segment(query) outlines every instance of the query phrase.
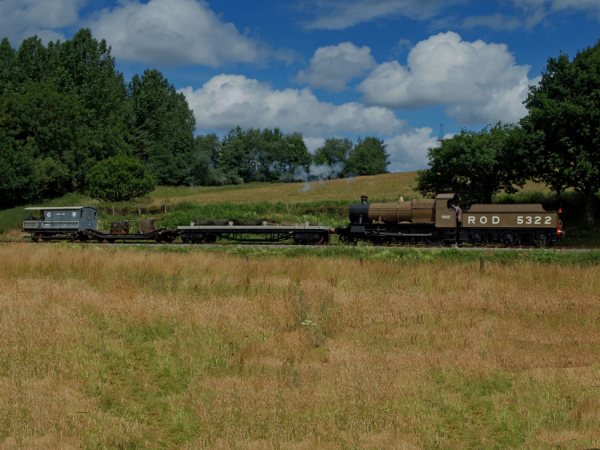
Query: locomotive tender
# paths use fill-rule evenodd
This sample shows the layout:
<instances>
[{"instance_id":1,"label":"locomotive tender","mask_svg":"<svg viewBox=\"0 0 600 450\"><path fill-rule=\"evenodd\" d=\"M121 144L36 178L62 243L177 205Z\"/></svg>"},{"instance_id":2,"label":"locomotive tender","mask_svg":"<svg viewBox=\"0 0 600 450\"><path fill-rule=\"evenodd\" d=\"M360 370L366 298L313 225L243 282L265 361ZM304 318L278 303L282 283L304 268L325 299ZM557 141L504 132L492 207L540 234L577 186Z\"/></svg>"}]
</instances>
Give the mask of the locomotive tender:
<instances>
[{"instance_id":1,"label":"locomotive tender","mask_svg":"<svg viewBox=\"0 0 600 450\"><path fill-rule=\"evenodd\" d=\"M291 241L297 244L327 244L331 234L337 234L341 242L352 244L363 241L379 244L435 244L442 245L467 243L478 246L488 244L549 246L562 240L564 233L558 211L545 211L541 204L475 204L463 213L460 208L458 195L454 193L437 194L436 199L421 199L384 203L369 203L367 196L362 196L359 204L349 205L349 222L347 226L334 229L311 225L275 225L264 222L251 225L242 225L231 222L204 225L193 223L173 229L161 228L155 229L152 221L147 221L138 233L129 233L127 225L113 228L108 233L97 229L98 211L92 207L47 207L25 208L31 216L23 222L23 231L28 232L34 241L42 240L117 241L144 241L171 242L178 238L187 243L211 243L221 240L241 242L278 242Z\"/></svg>"}]
</instances>

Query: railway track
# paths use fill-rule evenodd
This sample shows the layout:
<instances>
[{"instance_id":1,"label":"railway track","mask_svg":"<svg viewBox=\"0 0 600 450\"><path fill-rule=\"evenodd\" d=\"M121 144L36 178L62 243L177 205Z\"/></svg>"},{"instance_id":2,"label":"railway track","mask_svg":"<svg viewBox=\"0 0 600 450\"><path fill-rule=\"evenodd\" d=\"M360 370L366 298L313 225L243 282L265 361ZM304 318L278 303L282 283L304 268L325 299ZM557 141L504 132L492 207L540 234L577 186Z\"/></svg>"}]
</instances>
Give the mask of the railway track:
<instances>
[{"instance_id":1,"label":"railway track","mask_svg":"<svg viewBox=\"0 0 600 450\"><path fill-rule=\"evenodd\" d=\"M73 242L65 240L58 240L34 242L25 238L21 239L0 239L0 245L14 244L29 245L55 245L60 242L68 242L74 245L86 246L129 247L158 247L209 248L245 247L252 248L311 248L317 250L327 248L353 248L344 244L330 243L326 245L310 245L296 244L235 242L237 243L196 243L174 242L169 243L151 242ZM503 250L516 251L523 251L540 250L536 246L526 245L508 247L500 245L487 245L479 246L464 244L457 246L449 245L370 245L359 245L360 247L383 250L396 249L409 249L432 250L449 249L471 251L499 251ZM580 252L599 251L600 247L558 244L541 250L550 250L561 252Z\"/></svg>"}]
</instances>

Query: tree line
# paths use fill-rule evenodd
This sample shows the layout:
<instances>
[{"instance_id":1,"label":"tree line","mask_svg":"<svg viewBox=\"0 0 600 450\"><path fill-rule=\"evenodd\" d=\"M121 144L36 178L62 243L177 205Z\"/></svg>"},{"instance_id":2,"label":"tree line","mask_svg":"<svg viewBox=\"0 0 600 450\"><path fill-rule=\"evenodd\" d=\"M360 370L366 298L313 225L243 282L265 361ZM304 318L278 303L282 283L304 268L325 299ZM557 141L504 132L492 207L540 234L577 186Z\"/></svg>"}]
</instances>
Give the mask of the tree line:
<instances>
[{"instance_id":1,"label":"tree line","mask_svg":"<svg viewBox=\"0 0 600 450\"><path fill-rule=\"evenodd\" d=\"M5 37L0 43L0 197L0 209L63 195L69 192L84 192L108 200L123 200L148 193L156 185L205 185L243 183L257 181L290 181L320 176L312 167L327 166L331 177L385 173L389 162L383 141L368 136L354 144L347 139L331 138L313 155L308 150L300 133L285 134L278 129L233 129L221 138L214 134L195 136L196 122L184 96L158 70L148 69L127 83L116 69L110 48L104 40L97 41L88 29L81 29L70 40L44 43L37 37L26 38L16 50Z\"/></svg>"},{"instance_id":2,"label":"tree line","mask_svg":"<svg viewBox=\"0 0 600 450\"><path fill-rule=\"evenodd\" d=\"M443 139L439 147L428 149L429 168L419 173L417 182L419 190L425 195L446 191L460 192L466 203L481 202L490 202L494 194L501 191L513 193L528 180L545 183L558 193L571 189L583 195L585 206L584 222L590 228L594 223L595 208L600 196L600 40L596 45L579 52L572 60L564 54L548 59L547 66L538 84L531 86L525 103L528 113L518 124L497 124L478 132L464 130L448 139Z\"/></svg>"}]
</instances>

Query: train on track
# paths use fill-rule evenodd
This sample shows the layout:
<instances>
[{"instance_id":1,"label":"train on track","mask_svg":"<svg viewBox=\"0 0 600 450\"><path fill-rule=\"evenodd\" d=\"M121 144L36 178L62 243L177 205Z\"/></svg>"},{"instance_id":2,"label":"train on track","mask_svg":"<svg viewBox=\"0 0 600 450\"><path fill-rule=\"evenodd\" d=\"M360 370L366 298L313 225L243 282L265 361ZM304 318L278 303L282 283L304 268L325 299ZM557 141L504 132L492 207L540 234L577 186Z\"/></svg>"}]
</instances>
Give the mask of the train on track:
<instances>
[{"instance_id":1,"label":"train on track","mask_svg":"<svg viewBox=\"0 0 600 450\"><path fill-rule=\"evenodd\" d=\"M383 245L435 245L468 244L479 246L489 244L510 246L529 245L540 247L550 246L561 241L564 233L559 211L546 211L541 204L474 204L463 212L460 207L458 194L452 193L437 194L436 199L420 199L387 203L369 203L368 197L362 195L360 203L349 205L349 222L345 227L332 228L308 224L280 225L262 221L255 223L241 223L237 221L224 221L208 223L193 222L173 228L156 228L152 219L139 222L137 233L130 233L128 222L115 222L109 231L98 230L99 213L95 208L88 206L66 207L35 207L25 208L30 215L23 223L23 231L30 234L32 241L60 240L108 242L157 242L168 243L179 240L184 243L200 244L227 241L246 243L290 243L311 245L328 244L332 235L337 235L341 243L354 244L362 241Z\"/></svg>"}]
</instances>

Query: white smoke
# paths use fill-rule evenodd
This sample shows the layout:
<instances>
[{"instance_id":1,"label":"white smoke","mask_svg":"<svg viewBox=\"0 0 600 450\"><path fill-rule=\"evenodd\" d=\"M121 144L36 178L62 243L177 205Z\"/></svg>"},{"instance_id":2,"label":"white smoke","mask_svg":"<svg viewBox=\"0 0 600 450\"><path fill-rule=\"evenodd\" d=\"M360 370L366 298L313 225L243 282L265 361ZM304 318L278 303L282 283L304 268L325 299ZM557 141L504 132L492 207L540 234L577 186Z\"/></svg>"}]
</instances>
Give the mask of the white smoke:
<instances>
[{"instance_id":1,"label":"white smoke","mask_svg":"<svg viewBox=\"0 0 600 450\"><path fill-rule=\"evenodd\" d=\"M303 167L299 167L294 171L293 178L296 181L302 181L306 182L313 181L320 181L338 178L344 168L344 164L340 162L330 165L325 164L321 165L311 164L308 171Z\"/></svg>"},{"instance_id":2,"label":"white smoke","mask_svg":"<svg viewBox=\"0 0 600 450\"><path fill-rule=\"evenodd\" d=\"M336 163L331 165L324 164L322 165L311 164L308 171L303 167L299 167L294 171L293 178L296 181L303 181L304 185L300 190L300 192L308 192L312 187L310 182L318 181L322 182L328 180L338 178L344 168L344 163Z\"/></svg>"}]
</instances>

